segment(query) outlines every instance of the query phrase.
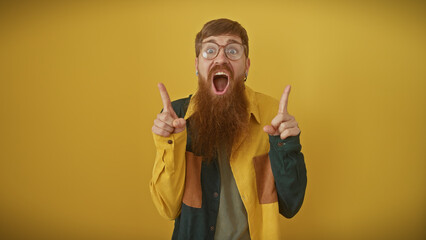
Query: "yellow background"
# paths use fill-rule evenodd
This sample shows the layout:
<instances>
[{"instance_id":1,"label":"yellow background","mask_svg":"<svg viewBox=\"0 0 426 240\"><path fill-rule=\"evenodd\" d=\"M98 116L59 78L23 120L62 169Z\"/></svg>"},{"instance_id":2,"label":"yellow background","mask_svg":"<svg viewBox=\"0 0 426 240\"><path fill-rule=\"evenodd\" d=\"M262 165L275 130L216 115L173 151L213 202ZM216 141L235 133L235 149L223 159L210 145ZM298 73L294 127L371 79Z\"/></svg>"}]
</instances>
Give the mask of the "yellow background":
<instances>
[{"instance_id":1,"label":"yellow background","mask_svg":"<svg viewBox=\"0 0 426 240\"><path fill-rule=\"evenodd\" d=\"M426 4L420 1L157 1L153 3L146 1L77 1L73 3L54 3L46 1L1 1L0 11L0 239L170 239L174 224L159 216L151 200L148 187L155 153L151 132L152 123L162 106L156 83L164 82L173 100L184 97L196 90L194 36L208 20L225 17L239 21L249 32L251 65L247 84L256 90L278 98L287 83L293 86L288 109L296 118L302 131L301 140L308 170L308 184L304 206L293 219L280 219L286 239L426 239L426 93Z\"/></svg>"}]
</instances>

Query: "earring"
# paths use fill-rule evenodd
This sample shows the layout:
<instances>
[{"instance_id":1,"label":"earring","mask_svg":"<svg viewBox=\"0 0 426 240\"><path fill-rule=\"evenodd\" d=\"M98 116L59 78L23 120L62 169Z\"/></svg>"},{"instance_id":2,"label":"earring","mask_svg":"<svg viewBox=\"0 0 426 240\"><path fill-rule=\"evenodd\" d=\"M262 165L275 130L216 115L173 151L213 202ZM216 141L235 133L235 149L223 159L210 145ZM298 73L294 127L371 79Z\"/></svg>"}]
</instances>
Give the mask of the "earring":
<instances>
[{"instance_id":1,"label":"earring","mask_svg":"<svg viewBox=\"0 0 426 240\"><path fill-rule=\"evenodd\" d=\"M198 77L198 70L196 70L196 74Z\"/></svg>"},{"instance_id":2,"label":"earring","mask_svg":"<svg viewBox=\"0 0 426 240\"><path fill-rule=\"evenodd\" d=\"M244 82L246 82L248 74L247 73L246 71L245 75Z\"/></svg>"}]
</instances>

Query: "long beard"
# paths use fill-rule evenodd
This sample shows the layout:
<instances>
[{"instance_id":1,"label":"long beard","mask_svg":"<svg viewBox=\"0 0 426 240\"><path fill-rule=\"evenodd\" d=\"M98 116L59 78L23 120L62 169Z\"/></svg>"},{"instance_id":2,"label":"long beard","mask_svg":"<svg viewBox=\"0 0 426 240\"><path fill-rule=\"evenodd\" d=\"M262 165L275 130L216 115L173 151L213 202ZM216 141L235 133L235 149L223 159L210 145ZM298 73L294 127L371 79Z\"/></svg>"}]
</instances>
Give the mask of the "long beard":
<instances>
[{"instance_id":1,"label":"long beard","mask_svg":"<svg viewBox=\"0 0 426 240\"><path fill-rule=\"evenodd\" d=\"M249 118L248 111L248 101L245 92L243 76L238 76L234 78L233 73L231 73L228 90L224 95L216 95L211 91L212 83L212 78L209 73L208 80L199 75L199 86L198 90L192 99L195 105L195 110L190 119L190 130L193 152L197 155L203 156L205 160L210 161L214 158L219 156L229 157L232 151L232 147L244 131L247 131Z\"/></svg>"}]
</instances>

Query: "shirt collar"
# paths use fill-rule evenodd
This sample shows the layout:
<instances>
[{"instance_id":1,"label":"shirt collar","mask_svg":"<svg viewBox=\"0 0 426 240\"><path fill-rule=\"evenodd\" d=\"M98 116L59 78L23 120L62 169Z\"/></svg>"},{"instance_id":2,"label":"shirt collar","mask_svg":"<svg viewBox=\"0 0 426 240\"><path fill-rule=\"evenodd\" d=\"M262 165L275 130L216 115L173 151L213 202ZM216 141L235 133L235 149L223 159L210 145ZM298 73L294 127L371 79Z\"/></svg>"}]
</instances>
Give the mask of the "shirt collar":
<instances>
[{"instance_id":1,"label":"shirt collar","mask_svg":"<svg viewBox=\"0 0 426 240\"><path fill-rule=\"evenodd\" d=\"M247 97L249 104L248 111L249 115L254 117L256 121L260 124L261 121L259 112L258 105L256 98L256 94L251 88L246 85L245 86L245 93ZM194 112L195 111L195 107L193 101L190 101L187 111L185 115L184 119L188 119Z\"/></svg>"}]
</instances>

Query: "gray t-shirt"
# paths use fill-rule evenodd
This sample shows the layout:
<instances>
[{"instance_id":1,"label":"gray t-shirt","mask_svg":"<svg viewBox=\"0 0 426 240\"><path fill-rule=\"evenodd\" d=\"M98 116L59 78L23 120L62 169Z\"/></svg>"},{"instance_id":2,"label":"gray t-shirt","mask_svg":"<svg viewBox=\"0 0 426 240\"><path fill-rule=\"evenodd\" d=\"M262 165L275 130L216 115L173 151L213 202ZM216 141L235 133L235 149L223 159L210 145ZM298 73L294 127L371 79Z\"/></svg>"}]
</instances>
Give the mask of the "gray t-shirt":
<instances>
[{"instance_id":1,"label":"gray t-shirt","mask_svg":"<svg viewBox=\"0 0 426 240\"><path fill-rule=\"evenodd\" d=\"M247 213L240 196L230 165L229 160L225 157L219 157L219 163L221 183L221 187L219 208L216 226L215 240L249 240L250 238L247 217Z\"/></svg>"}]
</instances>

